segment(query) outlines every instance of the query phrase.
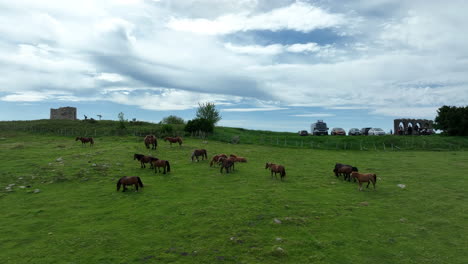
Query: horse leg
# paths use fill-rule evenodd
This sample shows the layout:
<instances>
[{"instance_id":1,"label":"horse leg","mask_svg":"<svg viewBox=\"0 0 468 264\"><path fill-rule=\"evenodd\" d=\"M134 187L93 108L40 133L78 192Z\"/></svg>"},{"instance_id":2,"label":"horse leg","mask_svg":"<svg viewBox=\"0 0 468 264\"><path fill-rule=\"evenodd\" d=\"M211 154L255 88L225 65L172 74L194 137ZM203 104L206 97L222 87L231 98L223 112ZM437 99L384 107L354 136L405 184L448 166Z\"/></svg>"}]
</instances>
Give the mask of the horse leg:
<instances>
[{"instance_id":1,"label":"horse leg","mask_svg":"<svg viewBox=\"0 0 468 264\"><path fill-rule=\"evenodd\" d=\"M127 184L123 184L123 192L125 192L127 190L126 185Z\"/></svg>"},{"instance_id":2,"label":"horse leg","mask_svg":"<svg viewBox=\"0 0 468 264\"><path fill-rule=\"evenodd\" d=\"M164 165L163 170L163 174L166 174L166 165Z\"/></svg>"},{"instance_id":3,"label":"horse leg","mask_svg":"<svg viewBox=\"0 0 468 264\"><path fill-rule=\"evenodd\" d=\"M138 191L138 187L139 189L138 184L138 183L133 184L135 185L136 191L137 193Z\"/></svg>"},{"instance_id":4,"label":"horse leg","mask_svg":"<svg viewBox=\"0 0 468 264\"><path fill-rule=\"evenodd\" d=\"M360 180L359 182L359 186L358 190L361 191L362 191L362 184Z\"/></svg>"}]
</instances>

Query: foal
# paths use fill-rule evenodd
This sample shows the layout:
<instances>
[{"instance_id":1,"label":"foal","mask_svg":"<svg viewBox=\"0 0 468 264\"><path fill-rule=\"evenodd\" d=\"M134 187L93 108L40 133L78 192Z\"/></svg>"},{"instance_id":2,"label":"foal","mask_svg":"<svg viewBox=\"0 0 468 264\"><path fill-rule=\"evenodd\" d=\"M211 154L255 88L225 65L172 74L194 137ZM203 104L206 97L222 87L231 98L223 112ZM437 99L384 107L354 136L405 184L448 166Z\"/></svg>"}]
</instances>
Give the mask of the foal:
<instances>
[{"instance_id":1,"label":"foal","mask_svg":"<svg viewBox=\"0 0 468 264\"><path fill-rule=\"evenodd\" d=\"M271 177L273 177L273 173L275 173L275 178L277 178L277 173L280 173L281 178L281 182L286 175L286 174L284 166L271 163L266 163L265 169L267 169L269 168L271 172Z\"/></svg>"},{"instance_id":2,"label":"foal","mask_svg":"<svg viewBox=\"0 0 468 264\"><path fill-rule=\"evenodd\" d=\"M367 174L363 174L356 172L358 171L354 171L351 173L351 177L358 180L359 186L358 190L361 191L362 191L362 184L363 182L367 182L368 183L366 188L368 188L370 183L372 182L375 191L375 186L377 177L376 174L369 173Z\"/></svg>"}]
</instances>

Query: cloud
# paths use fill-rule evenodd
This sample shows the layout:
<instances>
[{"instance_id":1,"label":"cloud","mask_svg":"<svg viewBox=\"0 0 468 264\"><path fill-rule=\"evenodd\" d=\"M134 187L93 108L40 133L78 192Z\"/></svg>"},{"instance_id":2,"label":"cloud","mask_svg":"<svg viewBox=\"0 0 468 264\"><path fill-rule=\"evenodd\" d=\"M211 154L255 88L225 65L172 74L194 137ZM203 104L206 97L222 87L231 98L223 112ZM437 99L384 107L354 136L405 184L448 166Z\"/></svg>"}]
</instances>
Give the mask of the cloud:
<instances>
[{"instance_id":1,"label":"cloud","mask_svg":"<svg viewBox=\"0 0 468 264\"><path fill-rule=\"evenodd\" d=\"M285 110L289 108L279 107L261 107L259 108L225 108L221 110L224 112L253 112L266 111L270 111Z\"/></svg>"},{"instance_id":2,"label":"cloud","mask_svg":"<svg viewBox=\"0 0 468 264\"><path fill-rule=\"evenodd\" d=\"M190 18L173 18L168 22L167 27L173 30L191 32L201 34L217 35L218 34L229 34L240 31L263 30L277 31L282 30L291 30L303 32L309 32L317 29L337 27L347 22L345 18L342 14L333 14L322 9L303 2L296 2L287 6L275 9L268 12L257 14L252 14L248 12L224 15L212 20L201 18L192 19Z\"/></svg>"},{"instance_id":3,"label":"cloud","mask_svg":"<svg viewBox=\"0 0 468 264\"><path fill-rule=\"evenodd\" d=\"M291 115L289 116L300 117L330 117L335 116L335 114L327 113L310 113L308 114L301 114Z\"/></svg>"},{"instance_id":4,"label":"cloud","mask_svg":"<svg viewBox=\"0 0 468 264\"><path fill-rule=\"evenodd\" d=\"M257 45L252 45L238 46L231 43L226 43L225 48L236 53L243 54L269 55L275 55L280 54L286 52L294 53L313 52L319 51L320 47L315 43L307 43L303 44L297 43L298 44L288 45L274 44L265 46Z\"/></svg>"}]
</instances>

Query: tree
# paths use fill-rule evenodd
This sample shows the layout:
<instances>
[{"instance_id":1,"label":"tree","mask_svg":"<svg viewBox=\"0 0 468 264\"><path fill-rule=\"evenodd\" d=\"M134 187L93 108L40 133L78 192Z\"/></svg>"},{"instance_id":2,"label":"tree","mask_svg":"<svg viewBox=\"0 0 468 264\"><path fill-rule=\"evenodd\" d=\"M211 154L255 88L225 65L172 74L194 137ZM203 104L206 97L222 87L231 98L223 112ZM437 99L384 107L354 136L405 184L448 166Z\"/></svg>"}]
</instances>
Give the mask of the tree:
<instances>
[{"instance_id":1,"label":"tree","mask_svg":"<svg viewBox=\"0 0 468 264\"><path fill-rule=\"evenodd\" d=\"M206 119L200 118L196 118L198 119L189 120L186 125L184 129L185 131L190 133L195 132L201 131L204 132L212 133L214 129L214 124L210 121Z\"/></svg>"},{"instance_id":2,"label":"tree","mask_svg":"<svg viewBox=\"0 0 468 264\"><path fill-rule=\"evenodd\" d=\"M100 115L97 115L99 118L100 121L102 117L102 115L98 114Z\"/></svg>"},{"instance_id":3,"label":"tree","mask_svg":"<svg viewBox=\"0 0 468 264\"><path fill-rule=\"evenodd\" d=\"M124 129L126 128L125 124L127 121L126 119L125 121L124 114L125 113L121 112L118 115L119 123L119 127L120 129Z\"/></svg>"},{"instance_id":4,"label":"tree","mask_svg":"<svg viewBox=\"0 0 468 264\"><path fill-rule=\"evenodd\" d=\"M206 102L208 103L200 104L199 102L199 107L196 114L197 119L205 119L212 123L213 126L222 119L221 118L221 117L218 110L216 108L214 103Z\"/></svg>"},{"instance_id":5,"label":"tree","mask_svg":"<svg viewBox=\"0 0 468 264\"><path fill-rule=\"evenodd\" d=\"M434 128L442 130L444 134L451 136L468 136L468 106L465 107L447 106L444 105L437 110L437 115L435 119Z\"/></svg>"},{"instance_id":6,"label":"tree","mask_svg":"<svg viewBox=\"0 0 468 264\"><path fill-rule=\"evenodd\" d=\"M163 124L185 124L185 120L180 117L174 115L170 115L170 116L163 118L161 122Z\"/></svg>"}]
</instances>

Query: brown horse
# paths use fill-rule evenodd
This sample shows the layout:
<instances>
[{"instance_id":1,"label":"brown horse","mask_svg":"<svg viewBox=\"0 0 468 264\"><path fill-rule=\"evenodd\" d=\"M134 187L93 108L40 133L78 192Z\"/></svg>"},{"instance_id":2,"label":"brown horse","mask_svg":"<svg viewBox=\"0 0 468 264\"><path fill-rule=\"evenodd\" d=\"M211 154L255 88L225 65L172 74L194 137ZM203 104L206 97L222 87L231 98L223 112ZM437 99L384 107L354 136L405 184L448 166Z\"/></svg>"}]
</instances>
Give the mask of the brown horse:
<instances>
[{"instance_id":1,"label":"brown horse","mask_svg":"<svg viewBox=\"0 0 468 264\"><path fill-rule=\"evenodd\" d=\"M228 158L226 154L220 154L213 156L211 161L210 163L210 167L211 167L215 164L219 164L219 160L220 158L224 158L226 159Z\"/></svg>"},{"instance_id":2,"label":"brown horse","mask_svg":"<svg viewBox=\"0 0 468 264\"><path fill-rule=\"evenodd\" d=\"M350 166L352 165L347 165L339 163L336 163L333 172L334 172L336 177L338 178L342 173L344 177L344 180L348 179L349 182L351 178L350 176L352 171L357 171L359 170L355 167Z\"/></svg>"},{"instance_id":3,"label":"brown horse","mask_svg":"<svg viewBox=\"0 0 468 264\"><path fill-rule=\"evenodd\" d=\"M351 177L358 180L359 186L358 190L361 191L362 191L362 184L363 182L367 182L368 183L366 188L368 188L370 183L372 183L375 191L375 186L377 178L376 174L369 173L367 174L363 174L356 172L358 171L354 171L351 173Z\"/></svg>"},{"instance_id":4,"label":"brown horse","mask_svg":"<svg viewBox=\"0 0 468 264\"><path fill-rule=\"evenodd\" d=\"M234 158L228 158L220 157L218 161L221 166L220 171L221 174L224 168L227 174L230 170L234 170L234 165L235 161Z\"/></svg>"},{"instance_id":5,"label":"brown horse","mask_svg":"<svg viewBox=\"0 0 468 264\"><path fill-rule=\"evenodd\" d=\"M168 141L170 142L170 146L172 146L172 143L179 143L179 146L183 145L182 144L182 138L177 136L178 137L166 137L165 136L164 141Z\"/></svg>"},{"instance_id":6,"label":"brown horse","mask_svg":"<svg viewBox=\"0 0 468 264\"><path fill-rule=\"evenodd\" d=\"M198 149L194 150L191 156L192 163L193 162L195 157L198 163L199 159L198 157L201 156L203 161L206 157L207 160L207 153L206 149Z\"/></svg>"},{"instance_id":7,"label":"brown horse","mask_svg":"<svg viewBox=\"0 0 468 264\"><path fill-rule=\"evenodd\" d=\"M144 138L144 142L147 149L149 149L151 144L151 147L152 145L151 149L156 149L157 147L157 140L155 136L153 135L148 135Z\"/></svg>"},{"instance_id":8,"label":"brown horse","mask_svg":"<svg viewBox=\"0 0 468 264\"><path fill-rule=\"evenodd\" d=\"M163 170L163 174L166 174L166 172L170 172L170 165L169 161L165 160L154 160L151 162L153 167L154 167L155 173L160 172L160 169L162 166Z\"/></svg>"},{"instance_id":9,"label":"brown horse","mask_svg":"<svg viewBox=\"0 0 468 264\"><path fill-rule=\"evenodd\" d=\"M80 140L82 142L82 146L89 142L91 147L92 146L94 145L94 141L92 137L76 137L75 141L76 141Z\"/></svg>"},{"instance_id":10,"label":"brown horse","mask_svg":"<svg viewBox=\"0 0 468 264\"><path fill-rule=\"evenodd\" d=\"M277 173L280 173L281 179L282 181L286 174L284 166L271 163L266 163L265 169L267 169L269 168L271 172L271 177L273 177L273 173L275 173L275 180L277 177Z\"/></svg>"},{"instance_id":11,"label":"brown horse","mask_svg":"<svg viewBox=\"0 0 468 264\"><path fill-rule=\"evenodd\" d=\"M140 161L141 165L141 168L146 168L145 162L146 163L150 163L150 168L154 168L153 167L152 161L158 160L158 158L149 156L146 156L142 154L134 154L134 160L136 160Z\"/></svg>"},{"instance_id":12,"label":"brown horse","mask_svg":"<svg viewBox=\"0 0 468 264\"><path fill-rule=\"evenodd\" d=\"M135 176L129 177L123 176L125 177L120 178L117 183L117 191L119 191L121 185L123 185L123 192L125 192L127 190L126 185L135 185L135 188L137 192L138 190L138 186L143 187L143 184L140 178L141 177Z\"/></svg>"}]
</instances>

